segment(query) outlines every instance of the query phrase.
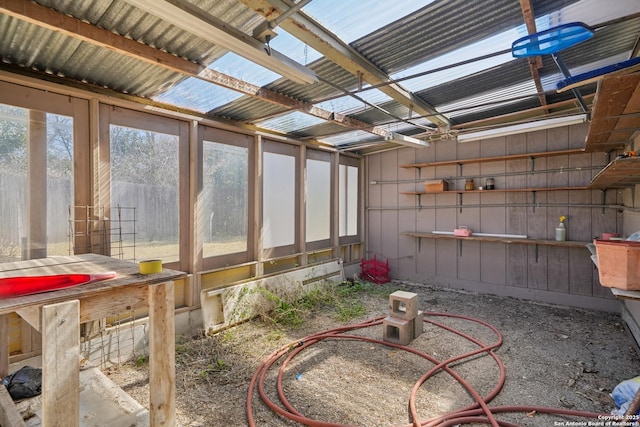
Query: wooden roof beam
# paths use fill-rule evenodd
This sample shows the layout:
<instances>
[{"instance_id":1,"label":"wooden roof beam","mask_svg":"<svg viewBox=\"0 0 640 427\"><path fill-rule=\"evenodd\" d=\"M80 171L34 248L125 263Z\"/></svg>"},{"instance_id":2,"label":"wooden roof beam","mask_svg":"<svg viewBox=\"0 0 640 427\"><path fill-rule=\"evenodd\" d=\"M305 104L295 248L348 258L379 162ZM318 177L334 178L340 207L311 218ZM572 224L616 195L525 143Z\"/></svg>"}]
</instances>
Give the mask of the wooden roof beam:
<instances>
[{"instance_id":1,"label":"wooden roof beam","mask_svg":"<svg viewBox=\"0 0 640 427\"><path fill-rule=\"evenodd\" d=\"M546 94L545 96L540 77L539 70L542 66L542 60L540 56L528 58L529 67L538 93L540 94L539 99L542 106L547 105ZM529 34L533 34L537 32L535 21L535 16L531 2L531 0L520 0L520 6L522 10L524 20Z\"/></svg>"}]
</instances>

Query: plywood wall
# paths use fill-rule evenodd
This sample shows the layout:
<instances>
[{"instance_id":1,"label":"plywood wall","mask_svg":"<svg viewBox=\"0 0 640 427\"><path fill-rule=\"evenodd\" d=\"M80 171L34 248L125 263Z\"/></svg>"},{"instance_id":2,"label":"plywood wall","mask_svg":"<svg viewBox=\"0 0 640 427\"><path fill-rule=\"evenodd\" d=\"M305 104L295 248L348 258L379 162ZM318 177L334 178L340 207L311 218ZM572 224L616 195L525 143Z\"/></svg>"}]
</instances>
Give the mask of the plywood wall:
<instances>
[{"instance_id":1,"label":"plywood wall","mask_svg":"<svg viewBox=\"0 0 640 427\"><path fill-rule=\"evenodd\" d=\"M449 287L589 308L617 311L618 304L608 289L600 286L597 272L587 248L513 244L488 242L424 239L402 236L402 232L452 231L458 226L466 226L477 232L526 235L533 239L553 239L560 215L567 215L567 240L588 241L604 232L623 232L622 214L616 208L602 208L602 194L600 190L569 190L535 193L535 206L532 192L492 192L462 194L462 203L457 193L427 194L419 197L400 193L421 190L424 180L463 177L473 177L476 186L484 185L487 177L493 177L497 188L584 187L608 161L605 153L586 153L535 158L533 166L529 159L509 160L419 168L404 168L400 166L414 163L477 158L582 148L589 126L585 124L465 143L440 141L425 149L404 148L368 156L366 161L367 185L366 204L367 240L366 257L376 256L389 260L393 278ZM606 190L605 205L613 206L622 204L622 190ZM450 188L463 190L465 179L450 180Z\"/></svg>"}]
</instances>

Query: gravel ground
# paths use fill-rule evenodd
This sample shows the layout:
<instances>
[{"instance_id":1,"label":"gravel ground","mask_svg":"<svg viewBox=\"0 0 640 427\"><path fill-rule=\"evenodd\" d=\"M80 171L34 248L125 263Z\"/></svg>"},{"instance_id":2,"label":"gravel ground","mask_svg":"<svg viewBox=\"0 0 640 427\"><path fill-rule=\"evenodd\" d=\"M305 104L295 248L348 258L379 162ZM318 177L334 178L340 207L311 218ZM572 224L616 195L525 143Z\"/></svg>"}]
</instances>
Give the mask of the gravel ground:
<instances>
[{"instance_id":1,"label":"gravel ground","mask_svg":"<svg viewBox=\"0 0 640 427\"><path fill-rule=\"evenodd\" d=\"M282 377L282 390L290 404L305 417L331 423L369 427L410 425L408 405L412 389L418 380L437 363L496 342L497 336L490 328L471 320L431 314L438 313L464 316L492 324L504 336L504 342L494 351L506 371L504 385L488 406L523 406L522 411L497 414L498 419L525 426L572 426L570 421L587 422L596 420L547 414L526 407L534 406L608 413L615 407L610 394L616 384L640 374L639 356L635 344L619 315L523 301L514 299L444 290L406 282L393 282L358 293L357 298L366 312L348 321L338 320L338 311L334 305L323 305L307 313L301 325L294 327L263 319L255 319L209 337L194 332L194 337L181 337L176 347L177 417L179 426L248 426L246 406L250 381L258 368L272 353L322 331L388 315L388 294L397 289L417 293L426 320L440 322L471 336L480 342L474 343L430 323L424 323L424 332L408 346L431 357L432 361L408 351L361 339L325 339L303 350L287 365ZM475 402L469 392L449 375L441 371L427 379L415 394L415 406L418 419L424 421L456 411ZM498 362L486 352L448 365L484 398L497 387L500 377ZM148 408L148 377L146 364L123 364L107 371L112 380ZM275 427L301 425L277 414L263 403L258 393L253 392L251 412L257 426ZM280 406L276 390L276 378L280 364L279 360L265 375L264 388L266 395ZM382 326L378 324L348 333L378 340L382 339Z\"/></svg>"}]
</instances>

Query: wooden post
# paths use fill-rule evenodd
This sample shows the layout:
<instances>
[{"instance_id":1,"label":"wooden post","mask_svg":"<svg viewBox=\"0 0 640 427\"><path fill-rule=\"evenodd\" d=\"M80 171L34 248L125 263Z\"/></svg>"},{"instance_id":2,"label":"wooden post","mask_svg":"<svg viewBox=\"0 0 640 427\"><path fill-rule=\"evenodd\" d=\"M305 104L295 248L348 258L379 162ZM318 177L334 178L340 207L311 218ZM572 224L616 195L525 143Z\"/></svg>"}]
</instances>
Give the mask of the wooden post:
<instances>
[{"instance_id":1,"label":"wooden post","mask_svg":"<svg viewBox=\"0 0 640 427\"><path fill-rule=\"evenodd\" d=\"M78 299L42 306L42 335L43 339L42 360L43 372L42 381L42 425L49 427L79 427L79 371L80 365L79 312L80 304Z\"/></svg>"},{"instance_id":2,"label":"wooden post","mask_svg":"<svg viewBox=\"0 0 640 427\"><path fill-rule=\"evenodd\" d=\"M6 387L2 386L0 388L0 426L7 427L27 427L21 415L17 409Z\"/></svg>"},{"instance_id":3,"label":"wooden post","mask_svg":"<svg viewBox=\"0 0 640 427\"><path fill-rule=\"evenodd\" d=\"M10 339L7 338L3 345L0 345L0 378L4 378L9 372L9 351ZM0 337L9 337L9 314L0 315Z\"/></svg>"},{"instance_id":4,"label":"wooden post","mask_svg":"<svg viewBox=\"0 0 640 427\"><path fill-rule=\"evenodd\" d=\"M28 259L46 258L47 254L47 152L46 125L46 113L40 111L30 110L29 115L28 138L28 212L29 223L27 247Z\"/></svg>"},{"instance_id":5,"label":"wooden post","mask_svg":"<svg viewBox=\"0 0 640 427\"><path fill-rule=\"evenodd\" d=\"M150 400L150 427L175 427L175 344L174 281L164 283L149 286L149 319L150 325L149 336L149 378Z\"/></svg>"}]
</instances>

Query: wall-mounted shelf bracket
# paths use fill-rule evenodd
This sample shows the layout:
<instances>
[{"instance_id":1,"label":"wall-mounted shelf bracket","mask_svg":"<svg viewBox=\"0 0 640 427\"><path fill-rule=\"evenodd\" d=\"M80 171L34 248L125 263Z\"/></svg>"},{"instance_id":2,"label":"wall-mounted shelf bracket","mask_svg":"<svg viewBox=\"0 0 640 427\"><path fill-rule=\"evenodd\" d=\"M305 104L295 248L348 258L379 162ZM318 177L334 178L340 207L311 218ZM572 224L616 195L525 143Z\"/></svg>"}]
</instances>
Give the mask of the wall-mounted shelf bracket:
<instances>
[{"instance_id":1,"label":"wall-mounted shelf bracket","mask_svg":"<svg viewBox=\"0 0 640 427\"><path fill-rule=\"evenodd\" d=\"M462 211L463 195L460 191L458 194L458 198L459 212L462 213Z\"/></svg>"},{"instance_id":2,"label":"wall-mounted shelf bracket","mask_svg":"<svg viewBox=\"0 0 640 427\"><path fill-rule=\"evenodd\" d=\"M532 205L533 213L537 212L536 211L536 207L537 203L536 198L537 193L536 191L532 191Z\"/></svg>"},{"instance_id":3,"label":"wall-mounted shelf bracket","mask_svg":"<svg viewBox=\"0 0 640 427\"><path fill-rule=\"evenodd\" d=\"M536 157L532 156L529 159L530 167L530 171L533 175L535 168L535 158Z\"/></svg>"},{"instance_id":4,"label":"wall-mounted shelf bracket","mask_svg":"<svg viewBox=\"0 0 640 427\"><path fill-rule=\"evenodd\" d=\"M601 196L601 201L602 207L601 212L603 216L605 214L606 204L606 188L604 188L600 190Z\"/></svg>"}]
</instances>

